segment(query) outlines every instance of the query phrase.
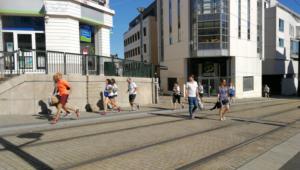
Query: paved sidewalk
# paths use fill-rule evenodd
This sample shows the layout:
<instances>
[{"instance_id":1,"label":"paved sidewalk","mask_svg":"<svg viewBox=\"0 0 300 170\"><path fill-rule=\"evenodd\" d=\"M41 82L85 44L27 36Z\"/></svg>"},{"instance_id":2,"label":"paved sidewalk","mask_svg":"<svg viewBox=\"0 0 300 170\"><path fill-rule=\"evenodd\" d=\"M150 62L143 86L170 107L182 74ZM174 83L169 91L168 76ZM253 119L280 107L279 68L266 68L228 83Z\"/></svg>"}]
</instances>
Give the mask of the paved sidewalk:
<instances>
[{"instance_id":1,"label":"paved sidewalk","mask_svg":"<svg viewBox=\"0 0 300 170\"><path fill-rule=\"evenodd\" d=\"M92 123L96 121L110 120L115 119L120 119L129 116L134 116L145 115L151 112L160 111L173 111L171 100L171 96L161 96L160 99L159 104L154 104L146 106L142 106L140 111L136 112L131 112L129 108L123 108L123 111L119 113L117 112L108 112L107 115L103 116L98 113L81 112L80 121L71 121L76 119L75 113L64 118L62 117L60 121L56 127L59 128L67 126L74 126L82 124L87 124ZM50 120L53 115L33 114L31 115L0 115L0 134L8 134L12 131L17 131L18 129L22 130L24 128L28 130L34 129L45 128L49 128ZM268 102L276 101L280 101L282 99L276 99L254 98L249 99L236 99L234 105L243 105ZM204 105L205 109L211 108L214 104L216 100L216 97L209 97L211 98L204 97ZM187 112L187 104L188 103L184 102L186 106L184 110L177 110Z\"/></svg>"},{"instance_id":2,"label":"paved sidewalk","mask_svg":"<svg viewBox=\"0 0 300 170\"><path fill-rule=\"evenodd\" d=\"M264 154L253 160L240 168L238 169L241 170L259 170L257 169L272 170L276 169L285 170L299 170L300 168L300 160L299 162L300 154L300 133L292 137L283 143L273 148Z\"/></svg>"}]
</instances>

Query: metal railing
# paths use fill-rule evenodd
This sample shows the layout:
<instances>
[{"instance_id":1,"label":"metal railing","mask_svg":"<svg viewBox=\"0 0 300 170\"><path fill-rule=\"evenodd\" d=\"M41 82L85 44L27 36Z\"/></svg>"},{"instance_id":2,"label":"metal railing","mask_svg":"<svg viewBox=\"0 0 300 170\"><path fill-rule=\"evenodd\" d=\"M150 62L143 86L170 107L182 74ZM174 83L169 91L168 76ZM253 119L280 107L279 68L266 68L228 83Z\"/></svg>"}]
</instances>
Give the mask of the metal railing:
<instances>
[{"instance_id":1,"label":"metal railing","mask_svg":"<svg viewBox=\"0 0 300 170\"><path fill-rule=\"evenodd\" d=\"M28 73L45 74L52 74L58 72L65 74L96 75L114 76L139 77L153 77L154 68L152 64L144 63L137 61L128 60L117 58L94 55L87 55L54 51L26 50L20 50L12 52L6 52L0 51L0 76L2 77Z\"/></svg>"}]
</instances>

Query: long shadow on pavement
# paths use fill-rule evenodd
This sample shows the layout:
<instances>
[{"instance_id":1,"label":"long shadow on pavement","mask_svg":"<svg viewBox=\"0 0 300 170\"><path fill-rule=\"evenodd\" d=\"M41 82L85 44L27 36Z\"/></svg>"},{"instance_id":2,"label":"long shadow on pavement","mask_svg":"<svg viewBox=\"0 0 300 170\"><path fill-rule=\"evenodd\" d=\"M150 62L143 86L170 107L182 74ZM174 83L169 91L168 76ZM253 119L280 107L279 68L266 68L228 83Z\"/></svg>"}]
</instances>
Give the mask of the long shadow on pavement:
<instances>
[{"instance_id":1,"label":"long shadow on pavement","mask_svg":"<svg viewBox=\"0 0 300 170\"><path fill-rule=\"evenodd\" d=\"M26 143L19 146L17 146L2 137L0 137L0 143L5 149L6 150L13 153L25 161L29 164L36 169L41 170L54 170L50 166L40 160L28 153L20 149L20 147L33 143L40 140L40 139L43 134L39 133L29 133L25 134L22 134L17 137L21 138L34 139L31 141Z\"/></svg>"}]
</instances>

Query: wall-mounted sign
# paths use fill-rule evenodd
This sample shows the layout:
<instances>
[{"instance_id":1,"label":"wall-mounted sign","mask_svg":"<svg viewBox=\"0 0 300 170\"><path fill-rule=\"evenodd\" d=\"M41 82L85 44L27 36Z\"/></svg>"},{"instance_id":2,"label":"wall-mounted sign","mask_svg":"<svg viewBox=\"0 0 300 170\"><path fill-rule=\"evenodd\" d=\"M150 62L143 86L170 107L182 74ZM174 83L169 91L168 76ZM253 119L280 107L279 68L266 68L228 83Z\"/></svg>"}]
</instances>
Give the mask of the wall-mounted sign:
<instances>
[{"instance_id":1,"label":"wall-mounted sign","mask_svg":"<svg viewBox=\"0 0 300 170\"><path fill-rule=\"evenodd\" d=\"M215 68L213 63L204 63L203 66L203 76L215 76Z\"/></svg>"},{"instance_id":2,"label":"wall-mounted sign","mask_svg":"<svg viewBox=\"0 0 300 170\"><path fill-rule=\"evenodd\" d=\"M81 25L80 28L80 41L85 42L91 43L92 41L92 30L91 26L87 25Z\"/></svg>"},{"instance_id":3,"label":"wall-mounted sign","mask_svg":"<svg viewBox=\"0 0 300 170\"><path fill-rule=\"evenodd\" d=\"M6 45L7 52L13 52L14 50L13 42L7 42Z\"/></svg>"}]
</instances>

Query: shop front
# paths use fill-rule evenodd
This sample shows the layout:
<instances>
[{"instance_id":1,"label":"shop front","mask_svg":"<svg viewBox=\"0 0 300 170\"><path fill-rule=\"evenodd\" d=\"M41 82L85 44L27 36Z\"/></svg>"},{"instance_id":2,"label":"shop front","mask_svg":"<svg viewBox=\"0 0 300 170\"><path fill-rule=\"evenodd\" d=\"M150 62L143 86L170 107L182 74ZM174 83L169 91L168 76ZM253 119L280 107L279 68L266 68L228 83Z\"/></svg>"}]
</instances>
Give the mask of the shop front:
<instances>
[{"instance_id":1,"label":"shop front","mask_svg":"<svg viewBox=\"0 0 300 170\"><path fill-rule=\"evenodd\" d=\"M218 88L221 80L224 79L228 81L229 83L232 79L232 74L231 63L232 59L229 57L213 57L209 58L194 58L188 59L188 75L189 75L193 74L196 78L198 82L202 84L204 88L204 92L207 96L216 95L217 95Z\"/></svg>"},{"instance_id":2,"label":"shop front","mask_svg":"<svg viewBox=\"0 0 300 170\"><path fill-rule=\"evenodd\" d=\"M113 19L114 11L109 8L108 3L99 3L98 1L88 0L81 2L65 0L58 1L54 0L30 0L26 1L20 0L15 0L15 2L5 0L0 2L0 51L11 52L15 52L21 50L22 54L13 53L14 57L5 57L5 68L11 70L21 69L34 71L38 72L44 70L50 64L62 64L63 60L63 53L71 53L79 59L72 57L67 58L68 62L72 64L82 64L78 56L83 54L83 51L87 49L87 55L96 55L110 57L110 31L113 25ZM95 57L88 57L89 68L94 68L97 62ZM52 56L52 61L45 51L51 51L60 52L59 55Z\"/></svg>"},{"instance_id":3,"label":"shop front","mask_svg":"<svg viewBox=\"0 0 300 170\"><path fill-rule=\"evenodd\" d=\"M46 51L45 42L45 34L44 17L31 17L9 16L1 16L2 24L2 32L3 46L3 50L7 52L11 52L16 51L20 49L25 50L30 50L34 49L38 51ZM11 66L14 71L17 66L22 69L31 69L36 70L45 68L45 57L44 53L40 53L38 52L34 53L30 52L30 54L26 54L20 55L24 58L17 58L16 54L13 59L6 58L5 65L6 69L10 69Z\"/></svg>"}]
</instances>

